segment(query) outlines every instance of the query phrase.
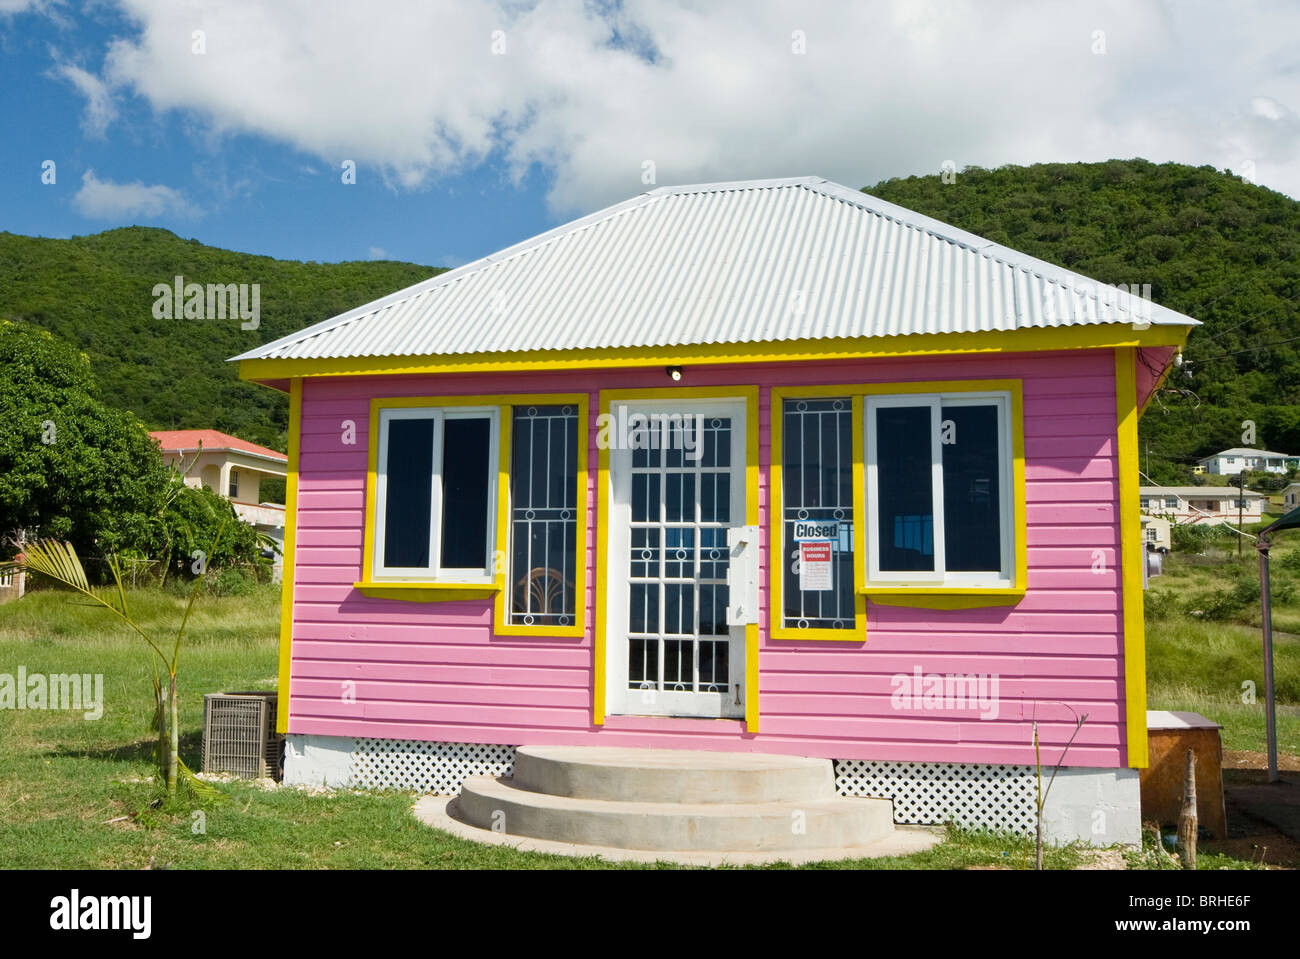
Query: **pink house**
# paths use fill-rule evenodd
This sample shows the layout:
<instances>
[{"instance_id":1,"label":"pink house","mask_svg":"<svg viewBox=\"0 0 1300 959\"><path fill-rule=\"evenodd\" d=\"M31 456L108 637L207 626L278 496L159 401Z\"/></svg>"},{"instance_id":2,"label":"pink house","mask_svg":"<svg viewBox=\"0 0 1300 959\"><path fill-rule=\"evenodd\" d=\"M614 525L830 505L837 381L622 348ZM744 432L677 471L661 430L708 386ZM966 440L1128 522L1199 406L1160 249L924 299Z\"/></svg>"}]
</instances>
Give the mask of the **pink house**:
<instances>
[{"instance_id":1,"label":"pink house","mask_svg":"<svg viewBox=\"0 0 1300 959\"><path fill-rule=\"evenodd\" d=\"M508 770L517 745L609 745L791 754L833 759L840 793L893 798L897 820L1033 829L1033 725L1052 764L1072 737L1049 830L1056 839L1135 840L1139 834L1138 775L1147 755L1136 421L1196 320L855 191L814 177L657 189L239 356L240 376L289 393L291 410L279 726L288 736L286 780L454 791L467 774Z\"/></svg>"}]
</instances>

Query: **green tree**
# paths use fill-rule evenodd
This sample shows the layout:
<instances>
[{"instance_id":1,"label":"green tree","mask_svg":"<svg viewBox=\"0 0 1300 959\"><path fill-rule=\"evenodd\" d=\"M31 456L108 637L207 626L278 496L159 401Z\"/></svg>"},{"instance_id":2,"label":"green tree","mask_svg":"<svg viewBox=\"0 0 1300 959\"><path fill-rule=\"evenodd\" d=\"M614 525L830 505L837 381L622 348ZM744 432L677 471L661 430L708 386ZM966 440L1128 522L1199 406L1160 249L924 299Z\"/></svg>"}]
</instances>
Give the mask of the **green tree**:
<instances>
[{"instance_id":1,"label":"green tree","mask_svg":"<svg viewBox=\"0 0 1300 959\"><path fill-rule=\"evenodd\" d=\"M159 500L168 484L168 472L146 430L134 415L101 402L87 357L46 331L24 324L0 320L0 534L12 535L21 529L43 537L71 541L83 555L100 555L128 549L148 552L157 545L160 533Z\"/></svg>"}]
</instances>

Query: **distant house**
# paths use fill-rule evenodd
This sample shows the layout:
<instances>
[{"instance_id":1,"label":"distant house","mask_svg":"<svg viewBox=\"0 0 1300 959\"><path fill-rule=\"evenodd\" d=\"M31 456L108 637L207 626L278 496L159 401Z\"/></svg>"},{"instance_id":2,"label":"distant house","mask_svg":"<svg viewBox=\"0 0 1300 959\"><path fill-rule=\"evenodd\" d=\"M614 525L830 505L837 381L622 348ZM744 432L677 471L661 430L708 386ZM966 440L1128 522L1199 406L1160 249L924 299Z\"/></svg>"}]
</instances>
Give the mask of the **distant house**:
<instances>
[{"instance_id":1,"label":"distant house","mask_svg":"<svg viewBox=\"0 0 1300 959\"><path fill-rule=\"evenodd\" d=\"M285 508L283 504L265 503L260 500L260 483L265 478L286 478L288 459L284 454L215 430L154 431L149 435L158 441L165 463L183 471L186 485L196 488L202 486L230 499L239 518L283 546ZM277 554L274 561L278 580L282 557Z\"/></svg>"},{"instance_id":2,"label":"distant house","mask_svg":"<svg viewBox=\"0 0 1300 959\"><path fill-rule=\"evenodd\" d=\"M1265 471L1273 473L1285 474L1295 469L1300 469L1300 456L1247 448L1232 448L1198 460L1198 471L1221 475L1235 475L1247 470Z\"/></svg>"},{"instance_id":3,"label":"distant house","mask_svg":"<svg viewBox=\"0 0 1300 959\"><path fill-rule=\"evenodd\" d=\"M1239 518L1244 522L1257 522L1261 520L1268 498L1266 494L1246 490L1244 494L1234 487L1164 487L1144 486L1139 489L1141 511L1146 514L1170 518L1175 524L1196 523L1203 525L1217 525L1227 521L1235 523ZM1239 515L1238 496L1244 496L1244 501Z\"/></svg>"},{"instance_id":4,"label":"distant house","mask_svg":"<svg viewBox=\"0 0 1300 959\"><path fill-rule=\"evenodd\" d=\"M1282 492L1284 508L1284 512L1300 507L1300 482L1289 484Z\"/></svg>"},{"instance_id":5,"label":"distant house","mask_svg":"<svg viewBox=\"0 0 1300 959\"><path fill-rule=\"evenodd\" d=\"M1160 516L1150 515L1141 515L1142 542L1148 551L1167 552L1171 549L1171 533L1172 523L1167 519Z\"/></svg>"}]
</instances>

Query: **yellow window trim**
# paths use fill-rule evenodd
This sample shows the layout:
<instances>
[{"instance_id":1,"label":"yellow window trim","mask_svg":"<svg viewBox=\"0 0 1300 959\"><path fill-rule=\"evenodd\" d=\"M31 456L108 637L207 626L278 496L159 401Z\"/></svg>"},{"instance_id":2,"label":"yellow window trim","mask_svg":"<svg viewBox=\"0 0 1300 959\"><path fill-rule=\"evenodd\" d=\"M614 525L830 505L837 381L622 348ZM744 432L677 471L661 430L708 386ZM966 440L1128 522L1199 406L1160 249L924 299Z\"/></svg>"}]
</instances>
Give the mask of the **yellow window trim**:
<instances>
[{"instance_id":1,"label":"yellow window trim","mask_svg":"<svg viewBox=\"0 0 1300 959\"><path fill-rule=\"evenodd\" d=\"M770 633L773 639L861 642L868 638L863 600L886 606L938 609L964 609L1020 603L1027 591L1027 528L1022 381L1018 379L995 379L773 387L770 412L772 437L769 452L769 531L770 556L784 561L781 457L784 399L849 397L853 403L854 563L854 592L858 596L854 630L816 629L803 630L782 625L783 579L774 560L769 561ZM1011 587L913 586L871 585L865 581L866 541L863 429L864 396L963 392L1006 392L1010 394L1010 431L1012 443L1014 566Z\"/></svg>"},{"instance_id":2,"label":"yellow window trim","mask_svg":"<svg viewBox=\"0 0 1300 959\"><path fill-rule=\"evenodd\" d=\"M802 629L783 625L785 563L788 559L783 538L783 412L785 399L814 398L848 398L850 402L852 437L852 514L854 518L855 586L861 581L856 562L865 544L861 523L856 520L865 513L864 459L861 398L854 392L865 388L858 386L772 387L770 396L769 491L768 536L769 636L775 640L862 642L866 639L866 616L864 596L854 596L854 627L843 629L814 628Z\"/></svg>"},{"instance_id":3,"label":"yellow window trim","mask_svg":"<svg viewBox=\"0 0 1300 959\"><path fill-rule=\"evenodd\" d=\"M267 381L302 376L340 376L493 372L532 372L543 370L644 367L663 365L798 362L953 354L988 354L1075 349L1106 349L1184 345L1190 328L1179 326L1153 326L1141 331L1124 324L1098 324L1066 327L1041 327L969 333L931 333L900 336L802 339L774 342L655 347L548 350L432 356L393 356L325 359L252 359L238 361L241 379Z\"/></svg>"},{"instance_id":4,"label":"yellow window trim","mask_svg":"<svg viewBox=\"0 0 1300 959\"><path fill-rule=\"evenodd\" d=\"M495 635L577 637L585 635L586 577L585 547L587 531L586 491L587 487L587 410L590 397L583 393L528 393L524 394L461 394L449 396L381 397L371 398L362 576L353 586L367 596L407 601L436 602L495 597L493 631ZM491 581L377 580L373 577L373 567L379 426L380 411L387 409L458 406L499 408L495 574ZM578 415L577 481L578 498L576 538L581 554L575 570L575 622L570 626L534 626L510 623L508 607L510 591L506 578L509 567L509 487L512 408L530 405L574 405Z\"/></svg>"},{"instance_id":5,"label":"yellow window trim","mask_svg":"<svg viewBox=\"0 0 1300 959\"><path fill-rule=\"evenodd\" d=\"M278 682L276 729L281 734L288 732L290 696L293 609L295 570L296 518L300 445L302 397L302 378L295 378L290 381L285 516L285 531L282 555L282 579L278 660Z\"/></svg>"},{"instance_id":6,"label":"yellow window trim","mask_svg":"<svg viewBox=\"0 0 1300 959\"><path fill-rule=\"evenodd\" d=\"M746 402L746 525L759 525L759 388L755 386L681 387L600 390L599 407L601 415L608 416L613 402L672 399L687 401L694 399L738 399ZM598 588L593 654L594 660L593 725L603 725L605 721L606 650L607 590ZM759 627L756 623L745 626L746 661L745 666L745 720L747 732L758 733L760 720L758 670ZM610 469L608 448L600 448L598 456L597 489L596 569L598 578L608 562L608 531Z\"/></svg>"},{"instance_id":7,"label":"yellow window trim","mask_svg":"<svg viewBox=\"0 0 1300 959\"><path fill-rule=\"evenodd\" d=\"M381 581L377 582L360 581L353 584L356 589L369 597L421 602L456 601L483 598L499 595L503 590L497 583L472 584L468 583L398 582Z\"/></svg>"},{"instance_id":8,"label":"yellow window trim","mask_svg":"<svg viewBox=\"0 0 1300 959\"><path fill-rule=\"evenodd\" d=\"M1144 559L1140 531L1138 425L1139 413L1136 402L1136 351L1130 347L1115 350L1115 381L1117 412L1117 471L1118 475L1120 566L1122 572L1123 634L1127 761L1130 768L1145 768L1149 765L1146 713L1145 631L1142 563Z\"/></svg>"}]
</instances>

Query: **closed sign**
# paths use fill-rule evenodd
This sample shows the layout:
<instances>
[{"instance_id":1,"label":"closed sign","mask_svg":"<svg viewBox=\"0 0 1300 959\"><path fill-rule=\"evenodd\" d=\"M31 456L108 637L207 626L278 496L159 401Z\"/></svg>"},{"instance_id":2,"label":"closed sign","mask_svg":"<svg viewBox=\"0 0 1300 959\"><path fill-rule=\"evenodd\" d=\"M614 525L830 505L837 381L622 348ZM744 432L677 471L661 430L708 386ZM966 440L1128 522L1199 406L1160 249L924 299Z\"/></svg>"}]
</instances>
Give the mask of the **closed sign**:
<instances>
[{"instance_id":1,"label":"closed sign","mask_svg":"<svg viewBox=\"0 0 1300 959\"><path fill-rule=\"evenodd\" d=\"M794 542L815 541L838 541L840 533L840 521L832 520L830 521L796 521L794 525L794 533L793 538Z\"/></svg>"}]
</instances>

